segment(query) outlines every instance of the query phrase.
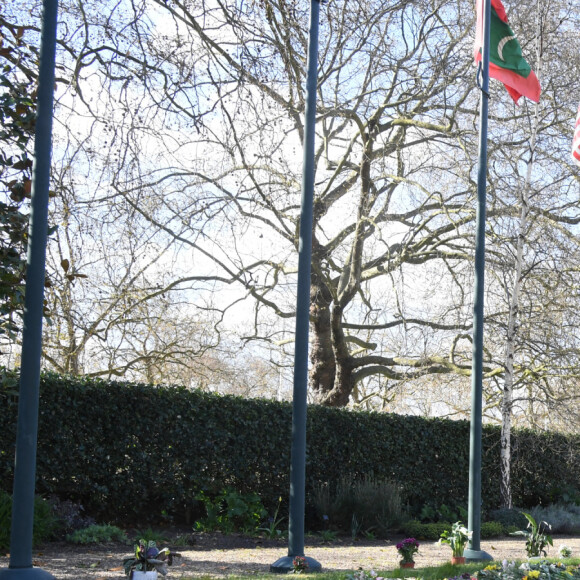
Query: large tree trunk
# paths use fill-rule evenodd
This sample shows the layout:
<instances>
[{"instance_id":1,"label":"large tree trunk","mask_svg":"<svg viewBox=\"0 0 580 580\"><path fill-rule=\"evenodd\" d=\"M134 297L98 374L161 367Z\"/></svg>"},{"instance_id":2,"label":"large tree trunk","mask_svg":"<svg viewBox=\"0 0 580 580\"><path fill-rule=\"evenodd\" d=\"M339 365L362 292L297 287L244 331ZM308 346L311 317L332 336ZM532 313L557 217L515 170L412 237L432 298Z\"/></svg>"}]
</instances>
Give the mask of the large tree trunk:
<instances>
[{"instance_id":1,"label":"large tree trunk","mask_svg":"<svg viewBox=\"0 0 580 580\"><path fill-rule=\"evenodd\" d=\"M317 275L313 273L311 281L311 290L310 294L311 300L310 310L312 341L310 352L310 358L312 366L310 372L310 385L316 401L323 402L327 394L333 390L336 368L332 346L331 313L332 296L327 286Z\"/></svg>"},{"instance_id":2,"label":"large tree trunk","mask_svg":"<svg viewBox=\"0 0 580 580\"><path fill-rule=\"evenodd\" d=\"M342 321L343 309L334 302L333 295L326 282L314 271L311 278L311 304L310 308L312 339L310 355L311 362L310 385L316 402L327 406L340 407L346 406L355 384L353 372L353 359L349 351L342 327Z\"/></svg>"}]
</instances>

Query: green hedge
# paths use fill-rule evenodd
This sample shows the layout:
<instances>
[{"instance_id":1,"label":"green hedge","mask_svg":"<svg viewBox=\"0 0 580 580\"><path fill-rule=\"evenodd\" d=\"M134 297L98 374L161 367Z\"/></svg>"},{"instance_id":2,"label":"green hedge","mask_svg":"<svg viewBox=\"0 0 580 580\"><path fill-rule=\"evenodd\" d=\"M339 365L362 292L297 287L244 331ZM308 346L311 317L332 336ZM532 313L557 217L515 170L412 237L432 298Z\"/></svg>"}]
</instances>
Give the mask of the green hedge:
<instances>
[{"instance_id":1,"label":"green hedge","mask_svg":"<svg viewBox=\"0 0 580 580\"><path fill-rule=\"evenodd\" d=\"M274 509L279 496L288 497L291 430L291 404L215 395L176 387L163 387L48 375L42 377L37 462L37 491L80 502L91 515L110 522L143 521L160 518L163 512L182 518L196 509L195 494L202 489L211 494L230 486L242 493L258 492L267 509ZM344 474L359 476L369 474L398 482L413 515L425 504L467 507L469 451L469 422L350 411L311 406L308 411L307 494L320 482L334 483ZM515 505L525 507L556 500L561 490L576 486L580 476L578 437L515 431L514 436L513 491ZM3 412L0 416L0 486L11 492L17 399L6 390L0 392ZM482 482L482 499L485 510L499 507L499 428L484 426ZM311 505L306 517L312 519Z\"/></svg>"}]
</instances>

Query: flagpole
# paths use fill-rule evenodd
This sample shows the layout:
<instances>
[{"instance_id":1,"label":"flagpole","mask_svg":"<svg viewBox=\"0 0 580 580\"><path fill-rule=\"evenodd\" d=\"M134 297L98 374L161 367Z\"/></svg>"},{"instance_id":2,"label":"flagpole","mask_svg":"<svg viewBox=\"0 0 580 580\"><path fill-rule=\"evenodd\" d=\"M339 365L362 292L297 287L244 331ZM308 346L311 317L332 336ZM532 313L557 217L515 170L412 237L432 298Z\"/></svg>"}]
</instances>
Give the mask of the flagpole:
<instances>
[{"instance_id":1,"label":"flagpole","mask_svg":"<svg viewBox=\"0 0 580 580\"><path fill-rule=\"evenodd\" d=\"M15 464L14 471L9 568L0 570L0 579L5 580L54 580L54 576L40 568L33 567L32 553L36 464L43 309L50 173L55 64L58 0L44 0L43 5L34 153L34 162L29 223L29 233L22 340L22 347Z\"/></svg>"},{"instance_id":2,"label":"flagpole","mask_svg":"<svg viewBox=\"0 0 580 580\"><path fill-rule=\"evenodd\" d=\"M306 426L307 404L309 321L310 307L310 288L315 166L315 131L319 22L320 0L310 0L310 12L304 133L302 190L298 256L298 270L295 348L290 479L288 556L280 558L270 566L270 572L287 573L294 570L293 559L298 556L304 557L305 478L306 462ZM309 572L321 572L321 564L313 558L305 557Z\"/></svg>"},{"instance_id":3,"label":"flagpole","mask_svg":"<svg viewBox=\"0 0 580 580\"><path fill-rule=\"evenodd\" d=\"M486 188L489 82L491 0L483 0L484 15L483 19L482 60L477 73L481 72L481 93L479 147L476 218L475 272L473 318L472 383L471 404L470 451L469 480L468 527L472 533L470 543L464 554L467 561L493 560L491 556L480 549L481 514L482 399L483 344L484 288L485 254Z\"/></svg>"}]
</instances>

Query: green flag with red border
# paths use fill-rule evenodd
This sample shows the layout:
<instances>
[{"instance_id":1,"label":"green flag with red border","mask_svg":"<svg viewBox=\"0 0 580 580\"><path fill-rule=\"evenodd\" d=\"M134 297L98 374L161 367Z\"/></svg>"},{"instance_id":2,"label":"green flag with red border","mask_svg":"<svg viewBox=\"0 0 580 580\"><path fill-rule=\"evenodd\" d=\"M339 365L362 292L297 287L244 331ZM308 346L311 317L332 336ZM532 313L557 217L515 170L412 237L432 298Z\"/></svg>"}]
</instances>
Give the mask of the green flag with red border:
<instances>
[{"instance_id":1,"label":"green flag with red border","mask_svg":"<svg viewBox=\"0 0 580 580\"><path fill-rule=\"evenodd\" d=\"M490 77L502 82L513 99L517 103L522 95L535 102L539 102L541 89L540 84L535 74L523 56L520 44L509 26L506 12L501 0L491 0L490 51L490 58L489 73ZM477 20L476 38L474 56L477 63L482 59L481 53L483 33L483 0L476 1Z\"/></svg>"}]
</instances>

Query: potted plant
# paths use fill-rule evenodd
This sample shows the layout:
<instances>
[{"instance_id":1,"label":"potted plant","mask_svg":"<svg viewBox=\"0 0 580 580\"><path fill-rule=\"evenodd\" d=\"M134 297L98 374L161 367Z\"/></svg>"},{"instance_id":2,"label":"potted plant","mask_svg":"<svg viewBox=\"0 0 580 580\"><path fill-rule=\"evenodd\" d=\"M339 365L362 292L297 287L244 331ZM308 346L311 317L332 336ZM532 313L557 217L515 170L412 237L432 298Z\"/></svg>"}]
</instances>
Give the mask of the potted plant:
<instances>
[{"instance_id":1,"label":"potted plant","mask_svg":"<svg viewBox=\"0 0 580 580\"><path fill-rule=\"evenodd\" d=\"M135 545L135 551L134 556L124 559L123 564L125 570L125 574L132 580L156 580L159 572L164 576L168 574L167 566L172 565L173 557L180 557L180 554L171 552L169 548L158 549L154 541L146 541L142 539Z\"/></svg>"},{"instance_id":2,"label":"potted plant","mask_svg":"<svg viewBox=\"0 0 580 580\"><path fill-rule=\"evenodd\" d=\"M400 542L396 545L396 549L402 558L400 562L400 568L414 568L414 564L415 564L413 556L418 552L419 545L418 541L414 538L406 538Z\"/></svg>"},{"instance_id":3,"label":"potted plant","mask_svg":"<svg viewBox=\"0 0 580 580\"><path fill-rule=\"evenodd\" d=\"M516 536L522 536L526 537L526 551L529 558L537 558L542 555L546 556L547 552L545 548L549 545L553 547L553 541L550 535L545 534L544 529L551 529L551 525L544 521L538 524L534 518L529 514L521 512L528 521L528 526L529 530L513 532L509 535Z\"/></svg>"},{"instance_id":4,"label":"potted plant","mask_svg":"<svg viewBox=\"0 0 580 580\"><path fill-rule=\"evenodd\" d=\"M451 560L452 564L465 564L464 550L473 533L465 528L461 522L457 522L452 525L451 531L446 530L442 533L439 542L441 543L448 544L452 550L452 556Z\"/></svg>"}]
</instances>

